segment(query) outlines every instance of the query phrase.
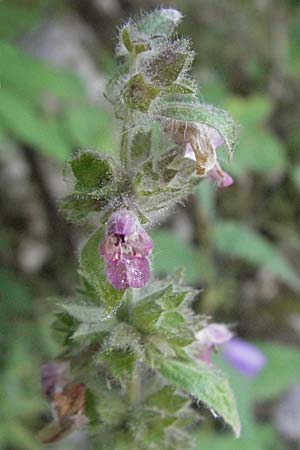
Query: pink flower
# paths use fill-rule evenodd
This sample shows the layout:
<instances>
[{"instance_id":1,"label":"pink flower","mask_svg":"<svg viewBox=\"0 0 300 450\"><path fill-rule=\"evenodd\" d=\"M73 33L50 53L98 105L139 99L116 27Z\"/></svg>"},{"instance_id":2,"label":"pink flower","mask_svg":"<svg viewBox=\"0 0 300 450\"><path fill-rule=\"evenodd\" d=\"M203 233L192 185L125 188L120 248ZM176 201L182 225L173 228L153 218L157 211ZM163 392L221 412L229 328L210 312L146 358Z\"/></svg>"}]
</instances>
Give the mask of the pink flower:
<instances>
[{"instance_id":1,"label":"pink flower","mask_svg":"<svg viewBox=\"0 0 300 450\"><path fill-rule=\"evenodd\" d=\"M103 256L107 263L106 274L111 285L117 289L125 289L129 287L139 288L146 284L150 275L150 266L148 257L153 247L153 243L150 237L141 225L138 219L132 211L122 208L112 214L108 221L104 237L100 243L99 252Z\"/></svg>"},{"instance_id":2,"label":"pink flower","mask_svg":"<svg viewBox=\"0 0 300 450\"><path fill-rule=\"evenodd\" d=\"M225 324L219 324L213 323L208 325L197 333L195 336L197 340L197 346L200 346L201 350L200 358L205 361L211 363L211 353L214 347L218 345L222 345L229 341L234 336Z\"/></svg>"},{"instance_id":3,"label":"pink flower","mask_svg":"<svg viewBox=\"0 0 300 450\"><path fill-rule=\"evenodd\" d=\"M222 346L222 356L230 365L246 376L251 377L255 377L266 364L267 360L266 356L255 346L239 338L235 337L225 324L219 324L213 323L206 326L195 335L197 341L195 345L200 352L198 355L199 359L211 364L211 354L213 349L217 346Z\"/></svg>"},{"instance_id":4,"label":"pink flower","mask_svg":"<svg viewBox=\"0 0 300 450\"><path fill-rule=\"evenodd\" d=\"M227 172L222 169L217 159L215 159L214 166L210 169L208 170L206 174L207 174L208 178L216 183L217 187L222 188L228 187L234 183L233 179ZM196 161L196 157L193 149L191 145L192 144L187 143L186 146L184 156L185 157L193 160ZM220 144L218 145L222 145L222 141L217 139L216 135L214 140L215 144L219 142Z\"/></svg>"},{"instance_id":5,"label":"pink flower","mask_svg":"<svg viewBox=\"0 0 300 450\"><path fill-rule=\"evenodd\" d=\"M234 181L232 177L225 171L221 168L221 167L217 160L214 166L207 174L208 178L209 178L216 183L217 187L223 188L228 187L234 183Z\"/></svg>"}]
</instances>

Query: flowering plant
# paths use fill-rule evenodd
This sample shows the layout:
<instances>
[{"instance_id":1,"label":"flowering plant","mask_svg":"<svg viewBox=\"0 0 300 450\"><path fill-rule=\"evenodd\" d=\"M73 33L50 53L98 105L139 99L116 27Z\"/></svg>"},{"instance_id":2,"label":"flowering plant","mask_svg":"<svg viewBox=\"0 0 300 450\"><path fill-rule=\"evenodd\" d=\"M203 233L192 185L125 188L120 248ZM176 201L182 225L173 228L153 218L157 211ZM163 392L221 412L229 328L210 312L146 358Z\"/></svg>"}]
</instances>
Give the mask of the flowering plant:
<instances>
[{"instance_id":1,"label":"flowering plant","mask_svg":"<svg viewBox=\"0 0 300 450\"><path fill-rule=\"evenodd\" d=\"M178 38L174 33L182 17L175 9L158 9L124 25L119 31L117 53L120 63L117 73L108 84L106 96L114 106L116 117L123 122L119 161L98 151L81 151L68 163L75 189L61 203L71 220L81 220L94 215L99 226L85 243L80 255L80 271L81 285L75 298L60 303L55 328L62 338L64 349L62 355L43 369L43 385L53 409L53 421L42 430L40 437L45 442L52 442L81 425L88 427L92 447L98 450L153 449L178 449L193 446L190 431L200 420L199 414L190 406L193 400L202 403L231 427L235 434L239 436L240 426L234 398L226 378L211 362L197 356L194 344L201 345L198 333L207 326L207 320L192 312L191 304L198 291L183 286L180 273L164 280L156 280L151 274L151 253L153 245L149 229L161 218L172 212L172 206L183 201L206 176L220 187L229 186L234 180L220 168L219 147L223 146L230 159L236 138L235 124L227 112L205 104L199 100L197 84L188 73L194 56L188 40Z\"/></svg>"}]
</instances>

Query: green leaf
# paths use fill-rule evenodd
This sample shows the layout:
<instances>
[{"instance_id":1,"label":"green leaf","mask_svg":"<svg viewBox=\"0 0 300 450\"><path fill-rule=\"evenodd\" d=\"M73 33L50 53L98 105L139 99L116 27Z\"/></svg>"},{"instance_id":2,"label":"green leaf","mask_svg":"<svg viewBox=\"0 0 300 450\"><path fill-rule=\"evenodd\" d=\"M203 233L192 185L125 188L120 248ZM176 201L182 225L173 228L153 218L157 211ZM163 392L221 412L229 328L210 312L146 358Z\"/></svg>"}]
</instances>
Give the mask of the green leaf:
<instances>
[{"instance_id":1,"label":"green leaf","mask_svg":"<svg viewBox=\"0 0 300 450\"><path fill-rule=\"evenodd\" d=\"M180 313L176 311L169 311L162 314L158 320L155 325L155 331L167 341L171 343L176 344L180 346L186 346L192 343L195 339L193 332L190 328L188 323Z\"/></svg>"},{"instance_id":2,"label":"green leaf","mask_svg":"<svg viewBox=\"0 0 300 450\"><path fill-rule=\"evenodd\" d=\"M147 112L152 101L159 93L160 89L153 84L146 81L142 73L138 73L131 77L126 83L122 92L123 97L125 102L129 109L134 110L138 110L145 113Z\"/></svg>"},{"instance_id":3,"label":"green leaf","mask_svg":"<svg viewBox=\"0 0 300 450\"><path fill-rule=\"evenodd\" d=\"M88 305L68 304L63 303L59 305L59 307L68 312L71 316L79 321L89 323L98 323L103 313L103 309L99 307L92 307Z\"/></svg>"},{"instance_id":4,"label":"green leaf","mask_svg":"<svg viewBox=\"0 0 300 450\"><path fill-rule=\"evenodd\" d=\"M119 39L119 44L116 50L118 55L124 55L124 51L126 48L126 52L132 53L136 55L150 49L150 44L146 38L144 34L137 30L137 29L132 21L130 21L120 30Z\"/></svg>"},{"instance_id":5,"label":"green leaf","mask_svg":"<svg viewBox=\"0 0 300 450\"><path fill-rule=\"evenodd\" d=\"M101 227L90 237L83 248L81 253L80 262L83 272L87 279L94 287L99 296L99 303L105 306L106 310L102 318L107 318L107 316L115 311L120 305L125 290L118 290L112 287L107 280L105 268L105 263L103 258L99 253L98 249L100 240L102 239L104 232L104 227Z\"/></svg>"},{"instance_id":6,"label":"green leaf","mask_svg":"<svg viewBox=\"0 0 300 450\"><path fill-rule=\"evenodd\" d=\"M117 377L122 377L131 373L134 369L137 359L143 358L143 349L141 337L133 327L125 323L120 323L114 328L110 334L104 341L102 345L101 350L97 357L98 361L107 363L113 375Z\"/></svg>"},{"instance_id":7,"label":"green leaf","mask_svg":"<svg viewBox=\"0 0 300 450\"><path fill-rule=\"evenodd\" d=\"M68 131L69 131L71 139L74 144L75 148L81 147L82 148L98 148L111 151L114 144L112 139L113 129L112 116L102 108L91 105L82 105L69 108L65 111L65 123Z\"/></svg>"},{"instance_id":8,"label":"green leaf","mask_svg":"<svg viewBox=\"0 0 300 450\"><path fill-rule=\"evenodd\" d=\"M154 294L139 300L132 308L130 314L130 322L138 329L143 331L143 332L152 330L155 324L162 313L162 309L156 301L156 295Z\"/></svg>"},{"instance_id":9,"label":"green leaf","mask_svg":"<svg viewBox=\"0 0 300 450\"><path fill-rule=\"evenodd\" d=\"M169 36L173 33L183 17L181 13L175 9L171 8L167 9L157 9L141 18L137 24L137 29L142 32L151 37L152 36L160 35L161 36Z\"/></svg>"},{"instance_id":10,"label":"green leaf","mask_svg":"<svg viewBox=\"0 0 300 450\"><path fill-rule=\"evenodd\" d=\"M216 224L214 232L214 241L217 249L221 252L241 259L252 264L266 267L275 275L280 279L298 292L300 289L300 277L274 244L273 244L257 232L240 223L232 221L221 221Z\"/></svg>"},{"instance_id":11,"label":"green leaf","mask_svg":"<svg viewBox=\"0 0 300 450\"><path fill-rule=\"evenodd\" d=\"M200 401L204 402L205 405L224 420L233 430L237 438L240 433L240 423L234 397L227 380L215 367L199 360L195 360L188 358L182 361L170 359L165 359L161 358L157 363L157 367L160 372L168 381L172 383L178 388L192 395Z\"/></svg>"},{"instance_id":12,"label":"green leaf","mask_svg":"<svg viewBox=\"0 0 300 450\"><path fill-rule=\"evenodd\" d=\"M105 319L107 320L102 320L96 323L81 323L71 337L73 339L79 339L91 337L91 335L107 334L111 329L115 323L116 322L112 319Z\"/></svg>"},{"instance_id":13,"label":"green leaf","mask_svg":"<svg viewBox=\"0 0 300 450\"><path fill-rule=\"evenodd\" d=\"M69 143L63 134L59 124L53 120L48 120L39 113L28 103L28 104L19 97L5 89L1 87L0 92L0 120L13 136L19 141L31 145L32 147L60 160L64 160L70 155L71 151Z\"/></svg>"},{"instance_id":14,"label":"green leaf","mask_svg":"<svg viewBox=\"0 0 300 450\"><path fill-rule=\"evenodd\" d=\"M154 102L151 112L153 116L160 120L167 119L173 119L188 122L192 122L209 126L216 129L221 136L223 137L228 155L231 158L236 139L236 127L234 121L228 112L210 105L204 104L197 101L193 95L183 94L168 94Z\"/></svg>"},{"instance_id":15,"label":"green leaf","mask_svg":"<svg viewBox=\"0 0 300 450\"><path fill-rule=\"evenodd\" d=\"M286 170L288 161L286 152L284 147L276 136L269 131L258 127L241 130L239 150L236 152L235 157L230 165L230 170L232 174L238 177L243 175L244 170L255 172L261 174L264 178L270 172L282 172Z\"/></svg>"},{"instance_id":16,"label":"green leaf","mask_svg":"<svg viewBox=\"0 0 300 450\"><path fill-rule=\"evenodd\" d=\"M126 49L130 52L133 50L133 43L131 37L129 24L128 24L121 30L120 37L121 35L121 40Z\"/></svg>"},{"instance_id":17,"label":"green leaf","mask_svg":"<svg viewBox=\"0 0 300 450\"><path fill-rule=\"evenodd\" d=\"M103 344L103 349L108 352L115 350L129 350L134 353L143 354L143 350L141 336L136 330L135 328L128 324L123 322L118 324L112 331Z\"/></svg>"},{"instance_id":18,"label":"green leaf","mask_svg":"<svg viewBox=\"0 0 300 450\"><path fill-rule=\"evenodd\" d=\"M7 87L12 90L19 97L34 100L39 106L44 95L52 94L61 99L69 99L73 101L77 98L84 98L84 92L83 86L79 79L72 73L59 69L55 68L28 55L16 47L5 42L0 42L0 48L1 62L0 75L2 87ZM22 67L22 71L20 74L20 67Z\"/></svg>"},{"instance_id":19,"label":"green leaf","mask_svg":"<svg viewBox=\"0 0 300 450\"><path fill-rule=\"evenodd\" d=\"M142 161L146 159L150 156L151 146L151 141L152 131L150 130L146 131L142 130L138 130L134 135L132 139L131 148L131 157L133 161Z\"/></svg>"},{"instance_id":20,"label":"green leaf","mask_svg":"<svg viewBox=\"0 0 300 450\"><path fill-rule=\"evenodd\" d=\"M162 230L152 232L152 236L154 243L154 269L159 273L170 274L183 267L185 268L185 278L188 283L199 283L199 281L203 279L203 273L206 269L206 265L202 255L198 250L185 242L173 233Z\"/></svg>"},{"instance_id":21,"label":"green leaf","mask_svg":"<svg viewBox=\"0 0 300 450\"><path fill-rule=\"evenodd\" d=\"M145 399L145 406L161 410L161 411L165 411L171 414L175 413L187 404L188 398L183 396L176 392L172 386L166 385L160 390L155 392Z\"/></svg>"},{"instance_id":22,"label":"green leaf","mask_svg":"<svg viewBox=\"0 0 300 450\"><path fill-rule=\"evenodd\" d=\"M270 100L267 96L253 96L245 98L241 98L233 96L226 102L226 106L234 116L239 125L239 147L230 166L230 172L237 177L242 177L245 171L251 171L259 173L264 176L273 171L281 172L286 169L288 161L285 147L268 126L268 117L271 113L272 107Z\"/></svg>"},{"instance_id":23,"label":"green leaf","mask_svg":"<svg viewBox=\"0 0 300 450\"><path fill-rule=\"evenodd\" d=\"M67 196L61 201L60 206L63 210L64 208L67 212L67 216L68 220L73 221L77 221L86 218L88 214L95 211L99 211L101 207L106 203L106 199L101 199L101 201L98 199L96 200L92 198L80 198L77 194L73 195L72 194Z\"/></svg>"},{"instance_id":24,"label":"green leaf","mask_svg":"<svg viewBox=\"0 0 300 450\"><path fill-rule=\"evenodd\" d=\"M283 392L286 391L291 384L299 381L300 367L300 351L298 346L293 346L285 344L266 342L260 344L259 348L263 351L267 358L267 364L259 375L254 381L254 390L256 398L264 400L274 398ZM273 377L275 373L277 377Z\"/></svg>"},{"instance_id":25,"label":"green leaf","mask_svg":"<svg viewBox=\"0 0 300 450\"><path fill-rule=\"evenodd\" d=\"M126 419L126 415L128 412L126 405L123 400L123 399L118 390L110 389L111 390L101 392L101 396L98 396L97 401L97 410L100 416L102 421L109 427L114 426L120 426L121 429L121 424Z\"/></svg>"},{"instance_id":26,"label":"green leaf","mask_svg":"<svg viewBox=\"0 0 300 450\"><path fill-rule=\"evenodd\" d=\"M112 350L110 351L102 351L98 356L98 361L103 362L108 365L109 369L114 377L119 378L123 378L133 373L136 364L137 358L136 354L127 350Z\"/></svg>"},{"instance_id":27,"label":"green leaf","mask_svg":"<svg viewBox=\"0 0 300 450\"><path fill-rule=\"evenodd\" d=\"M105 333L109 332L114 326L117 322L115 317L103 320L102 319L104 311L103 308L88 306L90 305L64 304L58 305L71 316L77 320L82 322L72 336L72 338L81 338L92 334Z\"/></svg>"},{"instance_id":28,"label":"green leaf","mask_svg":"<svg viewBox=\"0 0 300 450\"><path fill-rule=\"evenodd\" d=\"M111 163L108 158L105 158L100 155L99 154L85 151L80 153L79 155L70 161L71 168L77 180L76 189L85 191L86 190L100 189L106 186L112 180L113 174Z\"/></svg>"},{"instance_id":29,"label":"green leaf","mask_svg":"<svg viewBox=\"0 0 300 450\"><path fill-rule=\"evenodd\" d=\"M185 329L182 322L182 316L174 310L188 297L194 294L193 290L185 288L175 288L172 282L168 282L162 289L161 285L152 287L153 291L144 297L137 299L136 303L131 308L129 316L130 323L137 329L141 330L143 332L161 331L166 338L175 339L182 339L181 332L184 328L184 338L191 337L190 332ZM176 332L178 333L176 337Z\"/></svg>"},{"instance_id":30,"label":"green leaf","mask_svg":"<svg viewBox=\"0 0 300 450\"><path fill-rule=\"evenodd\" d=\"M181 41L175 41L175 43L168 45L165 50L161 51L154 57L148 60L144 70L149 79L154 83L164 87L169 86L177 80L183 70L184 71L190 65L194 54L182 45L180 45Z\"/></svg>"},{"instance_id":31,"label":"green leaf","mask_svg":"<svg viewBox=\"0 0 300 450\"><path fill-rule=\"evenodd\" d=\"M165 91L166 93L181 94L194 94L197 92L197 88L196 84L192 79L186 78L182 78L180 77L176 82L166 88Z\"/></svg>"}]
</instances>

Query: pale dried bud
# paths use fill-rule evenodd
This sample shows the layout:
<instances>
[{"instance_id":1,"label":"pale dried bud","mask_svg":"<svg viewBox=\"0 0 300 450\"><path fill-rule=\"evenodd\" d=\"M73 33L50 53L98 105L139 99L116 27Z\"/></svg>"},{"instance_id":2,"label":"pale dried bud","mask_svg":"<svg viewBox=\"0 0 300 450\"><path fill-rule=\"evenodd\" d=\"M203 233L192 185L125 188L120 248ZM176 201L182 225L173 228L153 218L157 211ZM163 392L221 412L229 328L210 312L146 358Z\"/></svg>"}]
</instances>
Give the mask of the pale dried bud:
<instances>
[{"instance_id":1,"label":"pale dried bud","mask_svg":"<svg viewBox=\"0 0 300 450\"><path fill-rule=\"evenodd\" d=\"M164 126L164 131L171 136L175 143L179 145L186 145L184 156L196 160L196 170L198 175L205 176L215 165L217 160L216 149L224 143L224 141L222 137L216 129L207 125L194 122L166 119ZM191 152L192 149L193 155Z\"/></svg>"}]
</instances>

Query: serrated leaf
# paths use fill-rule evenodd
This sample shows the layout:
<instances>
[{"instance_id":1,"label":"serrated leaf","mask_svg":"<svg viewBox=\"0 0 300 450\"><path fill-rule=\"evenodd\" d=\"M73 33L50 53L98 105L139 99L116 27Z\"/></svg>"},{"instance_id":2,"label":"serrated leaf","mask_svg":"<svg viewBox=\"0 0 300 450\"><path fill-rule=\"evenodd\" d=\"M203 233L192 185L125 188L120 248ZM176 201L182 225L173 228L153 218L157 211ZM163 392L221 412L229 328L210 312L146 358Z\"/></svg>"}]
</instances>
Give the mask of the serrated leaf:
<instances>
[{"instance_id":1,"label":"serrated leaf","mask_svg":"<svg viewBox=\"0 0 300 450\"><path fill-rule=\"evenodd\" d=\"M182 18L183 17L181 13L175 9L170 8L168 9L157 9L146 15L139 20L137 24L137 29L142 32L149 36L155 36L157 35L169 37L175 30Z\"/></svg>"},{"instance_id":2,"label":"serrated leaf","mask_svg":"<svg viewBox=\"0 0 300 450\"><path fill-rule=\"evenodd\" d=\"M115 322L111 319L105 319L107 320L103 320L96 323L81 323L71 337L73 339L79 339L84 338L91 337L91 335L96 335L109 332L110 330L113 326Z\"/></svg>"},{"instance_id":3,"label":"serrated leaf","mask_svg":"<svg viewBox=\"0 0 300 450\"><path fill-rule=\"evenodd\" d=\"M108 337L104 340L101 351L97 357L98 361L103 361L108 365L113 375L117 377L122 377L133 372L137 359L143 357L143 350L141 337L133 327L125 323L119 323L112 331Z\"/></svg>"},{"instance_id":4,"label":"serrated leaf","mask_svg":"<svg viewBox=\"0 0 300 450\"><path fill-rule=\"evenodd\" d=\"M222 418L233 430L237 438L240 433L240 423L235 401L233 394L226 379L217 368L199 360L194 360L191 358L182 361L171 359L165 359L161 358L157 363L157 367L160 372L168 381L172 383L178 388L190 394L203 403L216 414Z\"/></svg>"},{"instance_id":5,"label":"serrated leaf","mask_svg":"<svg viewBox=\"0 0 300 450\"><path fill-rule=\"evenodd\" d=\"M146 81L142 73L137 73L128 80L125 85L123 89L122 94L124 101L128 108L132 110L138 110L142 112L147 112L152 101L159 93L160 89L153 84Z\"/></svg>"},{"instance_id":6,"label":"serrated leaf","mask_svg":"<svg viewBox=\"0 0 300 450\"><path fill-rule=\"evenodd\" d=\"M127 405L124 403L123 398L118 390L111 389L108 391L104 391L97 399L97 410L102 420L108 427L120 425L126 418L126 414L128 414Z\"/></svg>"},{"instance_id":7,"label":"serrated leaf","mask_svg":"<svg viewBox=\"0 0 300 450\"><path fill-rule=\"evenodd\" d=\"M181 48L177 41L173 44L168 46L156 56L148 60L144 70L149 79L154 83L164 87L169 86L176 81L184 69L191 64L193 53L188 51L185 47Z\"/></svg>"},{"instance_id":8,"label":"serrated leaf","mask_svg":"<svg viewBox=\"0 0 300 450\"><path fill-rule=\"evenodd\" d=\"M286 258L280 252L277 247L257 232L240 223L232 221L222 221L217 223L214 232L214 241L217 249L221 252L241 259L252 264L268 268L271 272L298 292L300 289L300 277L295 271Z\"/></svg>"},{"instance_id":9,"label":"serrated leaf","mask_svg":"<svg viewBox=\"0 0 300 450\"><path fill-rule=\"evenodd\" d=\"M189 292L190 291L186 289L178 290L179 291L174 290L174 288L173 284L170 284L160 292L160 295L157 301L164 309L168 310L172 310L177 308L184 300Z\"/></svg>"},{"instance_id":10,"label":"serrated leaf","mask_svg":"<svg viewBox=\"0 0 300 450\"><path fill-rule=\"evenodd\" d=\"M155 325L155 329L159 335L165 338L168 342L176 344L182 346L186 346L192 343L195 339L194 335L188 324L184 318L179 312L175 311L169 311L163 313L158 320Z\"/></svg>"},{"instance_id":11,"label":"serrated leaf","mask_svg":"<svg viewBox=\"0 0 300 450\"><path fill-rule=\"evenodd\" d=\"M160 316L162 312L162 308L157 304L155 300L156 300L155 296L150 295L150 296L144 298L139 300L132 308L130 314L130 322L138 329L145 331L149 331L153 329L154 325Z\"/></svg>"},{"instance_id":12,"label":"serrated leaf","mask_svg":"<svg viewBox=\"0 0 300 450\"><path fill-rule=\"evenodd\" d=\"M176 412L186 405L189 400L188 398L183 396L184 395L179 395L173 387L168 384L161 389L155 392L146 398L145 403L146 407L156 408L162 411L165 411L172 414Z\"/></svg>"},{"instance_id":13,"label":"serrated leaf","mask_svg":"<svg viewBox=\"0 0 300 450\"><path fill-rule=\"evenodd\" d=\"M194 94L197 92L197 88L196 84L193 80L186 78L180 78L174 83L166 88L165 91L166 93L181 94Z\"/></svg>"},{"instance_id":14,"label":"serrated leaf","mask_svg":"<svg viewBox=\"0 0 300 450\"><path fill-rule=\"evenodd\" d=\"M228 156L231 157L236 140L236 127L234 121L228 112L210 105L204 104L197 101L193 95L175 94L168 94L155 101L151 110L153 116L161 120L166 119L172 119L206 125L216 129L223 138Z\"/></svg>"},{"instance_id":15,"label":"serrated leaf","mask_svg":"<svg viewBox=\"0 0 300 450\"><path fill-rule=\"evenodd\" d=\"M86 305L66 304L60 304L59 306L64 310L71 316L77 320L82 322L72 336L72 338L77 338L94 334L101 333L105 333L111 330L117 322L115 317L103 320L101 319L104 312L103 308L94 307Z\"/></svg>"},{"instance_id":16,"label":"serrated leaf","mask_svg":"<svg viewBox=\"0 0 300 450\"><path fill-rule=\"evenodd\" d=\"M67 216L68 220L73 221L77 221L86 218L88 214L94 211L99 211L102 205L103 207L107 200L105 199L81 198L78 196L71 194L62 199L60 203L60 208L67 210Z\"/></svg>"},{"instance_id":17,"label":"serrated leaf","mask_svg":"<svg viewBox=\"0 0 300 450\"><path fill-rule=\"evenodd\" d=\"M99 322L103 314L103 308L97 307L93 307L88 305L68 304L63 303L58 306L69 313L71 316L79 321L87 323L95 323Z\"/></svg>"},{"instance_id":18,"label":"serrated leaf","mask_svg":"<svg viewBox=\"0 0 300 450\"><path fill-rule=\"evenodd\" d=\"M135 328L128 324L123 322L118 324L112 331L103 344L103 349L108 352L115 350L129 350L134 353L141 354L143 353L141 335L137 332Z\"/></svg>"},{"instance_id":19,"label":"serrated leaf","mask_svg":"<svg viewBox=\"0 0 300 450\"><path fill-rule=\"evenodd\" d=\"M133 373L136 364L137 358L136 354L127 350L114 350L110 351L105 351L101 352L98 356L98 362L105 362L108 366L113 376L117 378L126 376Z\"/></svg>"},{"instance_id":20,"label":"serrated leaf","mask_svg":"<svg viewBox=\"0 0 300 450\"><path fill-rule=\"evenodd\" d=\"M81 252L80 262L83 272L87 279L94 287L99 296L99 301L104 305L106 309L104 314L104 318L111 313L114 312L121 302L124 292L123 290L118 290L112 287L107 280L105 268L105 263L103 258L99 253L98 249L100 240L102 239L104 232L104 227L101 227L89 238Z\"/></svg>"},{"instance_id":21,"label":"serrated leaf","mask_svg":"<svg viewBox=\"0 0 300 450\"><path fill-rule=\"evenodd\" d=\"M138 162L142 161L146 159L150 156L151 146L151 141L152 131L150 130L145 131L143 130L138 130L134 135L132 139L131 148L131 159L134 161L138 161Z\"/></svg>"},{"instance_id":22,"label":"serrated leaf","mask_svg":"<svg viewBox=\"0 0 300 450\"><path fill-rule=\"evenodd\" d=\"M85 151L80 153L79 155L70 161L71 168L77 180L76 189L85 191L86 190L90 191L94 189L96 190L102 188L111 182L113 175L113 171L111 161L107 158L95 153Z\"/></svg>"}]
</instances>

